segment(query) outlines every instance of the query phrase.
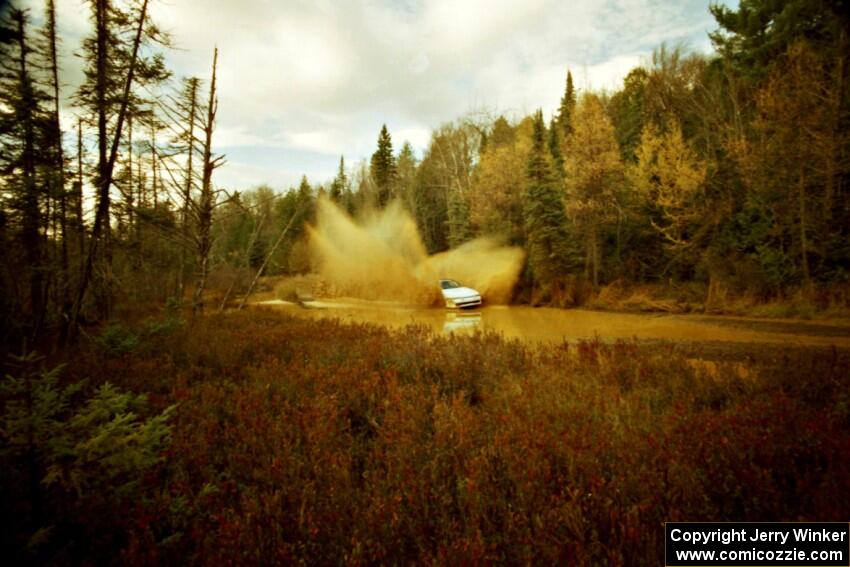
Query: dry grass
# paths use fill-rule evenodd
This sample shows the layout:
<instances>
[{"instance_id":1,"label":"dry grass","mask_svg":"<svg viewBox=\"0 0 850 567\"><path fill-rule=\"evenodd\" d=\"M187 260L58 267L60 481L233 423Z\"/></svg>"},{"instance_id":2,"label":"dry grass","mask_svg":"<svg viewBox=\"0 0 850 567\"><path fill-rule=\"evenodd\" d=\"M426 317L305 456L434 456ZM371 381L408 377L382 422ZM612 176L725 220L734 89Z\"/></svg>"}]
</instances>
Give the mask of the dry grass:
<instances>
[{"instance_id":1,"label":"dry grass","mask_svg":"<svg viewBox=\"0 0 850 567\"><path fill-rule=\"evenodd\" d=\"M560 562L586 564L659 564L663 547L664 520L841 520L850 508L850 357L839 352L828 360L807 355L750 361L743 373L740 365L713 365L710 372L679 355L673 346L645 347L591 343L537 349L493 335L440 337L414 326L398 333L374 326L288 318L277 313L255 311L212 316L146 339L130 352L107 357L93 345L69 359L68 381L88 378L92 386L107 380L150 397L154 411L177 402L170 449L133 509L113 511L122 548L93 549L88 559L118 558L127 563L331 563ZM75 519L84 528L91 519Z\"/></svg>"}]
</instances>

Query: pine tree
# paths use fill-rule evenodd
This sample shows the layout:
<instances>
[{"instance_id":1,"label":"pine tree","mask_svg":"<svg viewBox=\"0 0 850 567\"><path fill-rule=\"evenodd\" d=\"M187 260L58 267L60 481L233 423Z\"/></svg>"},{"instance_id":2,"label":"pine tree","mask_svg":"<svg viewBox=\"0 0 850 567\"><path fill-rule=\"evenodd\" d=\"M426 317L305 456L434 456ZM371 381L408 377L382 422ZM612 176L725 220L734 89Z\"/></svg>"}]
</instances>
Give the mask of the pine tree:
<instances>
[{"instance_id":1,"label":"pine tree","mask_svg":"<svg viewBox=\"0 0 850 567\"><path fill-rule=\"evenodd\" d=\"M0 25L0 31L6 39L0 53L0 169L8 174L2 187L2 192L7 193L19 232L26 268L25 272L29 289L24 303L21 323L27 328L25 332L32 337L36 336L46 308L44 267L45 246L42 230L41 198L45 196L44 181L39 174L45 149L43 145L45 126L49 124L44 106L49 99L37 82L31 57L33 50L30 44L28 14L20 10L11 10L8 17Z\"/></svg>"},{"instance_id":2,"label":"pine tree","mask_svg":"<svg viewBox=\"0 0 850 567\"><path fill-rule=\"evenodd\" d=\"M561 147L562 145L561 136L554 116L550 122L548 144L549 149L552 159L556 175L560 178L563 177L564 171L564 162L563 153Z\"/></svg>"},{"instance_id":3,"label":"pine tree","mask_svg":"<svg viewBox=\"0 0 850 567\"><path fill-rule=\"evenodd\" d=\"M306 176L307 175L302 175L301 181L300 181L298 189L298 195L299 201L304 202L312 198L313 190Z\"/></svg>"},{"instance_id":4,"label":"pine tree","mask_svg":"<svg viewBox=\"0 0 850 567\"><path fill-rule=\"evenodd\" d=\"M561 128L564 140L567 140L574 128L574 115L577 102L577 97L573 82L572 76L569 70L567 74L565 92L561 100L558 118L558 122Z\"/></svg>"},{"instance_id":5,"label":"pine tree","mask_svg":"<svg viewBox=\"0 0 850 567\"><path fill-rule=\"evenodd\" d=\"M489 148L497 148L512 145L515 140L515 134L514 129L503 116L499 116L494 122L488 142ZM483 149L481 153L485 153Z\"/></svg>"},{"instance_id":6,"label":"pine tree","mask_svg":"<svg viewBox=\"0 0 850 567\"><path fill-rule=\"evenodd\" d=\"M526 172L526 185L524 213L527 235L528 259L535 281L549 288L560 277L566 274L568 246L566 224L561 191L547 155L545 126L543 121L542 112L538 111L535 116L531 150L529 154Z\"/></svg>"},{"instance_id":7,"label":"pine tree","mask_svg":"<svg viewBox=\"0 0 850 567\"><path fill-rule=\"evenodd\" d=\"M313 221L315 217L316 203L316 192L310 184L305 174L302 176L298 189L294 192L295 196L295 207L293 213L293 229L292 234L296 236L301 235L305 232L305 225Z\"/></svg>"},{"instance_id":8,"label":"pine tree","mask_svg":"<svg viewBox=\"0 0 850 567\"><path fill-rule=\"evenodd\" d=\"M342 203L346 190L348 187L348 180L345 171L344 156L340 156L338 172L331 185L329 193L329 198L334 202L338 204Z\"/></svg>"},{"instance_id":9,"label":"pine tree","mask_svg":"<svg viewBox=\"0 0 850 567\"><path fill-rule=\"evenodd\" d=\"M846 2L839 1L786 0L779 2L772 0L746 0L739 3L737 10L721 4L713 4L708 8L721 28L709 35L717 51L745 77L759 81L767 77L768 73L775 69L782 70L782 57L793 44L802 39L813 43L817 51L824 55L826 60L835 60L838 65L843 65L847 55L848 42L847 31L850 27L850 16ZM842 73L842 81L847 81L846 73Z\"/></svg>"},{"instance_id":10,"label":"pine tree","mask_svg":"<svg viewBox=\"0 0 850 567\"><path fill-rule=\"evenodd\" d=\"M399 153L397 160L397 191L400 198L409 211L414 211L413 187L417 165L417 161L412 148L409 142L405 141Z\"/></svg>"},{"instance_id":11,"label":"pine tree","mask_svg":"<svg viewBox=\"0 0 850 567\"><path fill-rule=\"evenodd\" d=\"M645 69L638 67L629 72L623 82L623 88L612 96L608 105L608 112L615 127L615 132L623 160L629 162L635 162L635 149L639 143L642 130L644 126L644 99L646 86L650 76Z\"/></svg>"},{"instance_id":12,"label":"pine tree","mask_svg":"<svg viewBox=\"0 0 850 567\"><path fill-rule=\"evenodd\" d=\"M391 137L384 123L380 132L378 140L378 148L371 158L371 175L376 187L377 206L383 209L394 195L394 186L396 178L396 166L393 151Z\"/></svg>"},{"instance_id":13,"label":"pine tree","mask_svg":"<svg viewBox=\"0 0 850 567\"><path fill-rule=\"evenodd\" d=\"M797 275L808 292L818 272L833 262L846 265L848 254L847 240L848 196L846 181L850 175L850 163L846 157L850 144L850 136L840 126L840 86L825 69L825 61L805 41L794 45L782 59L784 64L775 69L756 96L758 116L752 123L752 140L741 142L735 153L751 201L769 210L773 223L771 233L762 244L763 249L772 248L772 255L789 257L796 266Z\"/></svg>"}]
</instances>

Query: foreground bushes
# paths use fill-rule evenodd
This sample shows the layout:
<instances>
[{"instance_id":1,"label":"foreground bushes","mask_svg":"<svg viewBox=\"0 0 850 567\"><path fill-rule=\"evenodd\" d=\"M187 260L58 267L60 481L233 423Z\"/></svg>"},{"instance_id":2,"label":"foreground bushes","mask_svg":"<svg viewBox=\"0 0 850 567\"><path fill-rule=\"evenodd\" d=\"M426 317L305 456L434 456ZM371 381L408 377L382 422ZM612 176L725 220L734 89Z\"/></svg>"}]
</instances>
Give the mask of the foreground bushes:
<instances>
[{"instance_id":1,"label":"foreground bushes","mask_svg":"<svg viewBox=\"0 0 850 567\"><path fill-rule=\"evenodd\" d=\"M40 358L29 354L21 357L13 357L7 365L13 370L0 383L0 465L0 499L4 512L2 534L6 561L52 562L65 564L87 559L92 549L121 548L125 539L124 533L137 525L126 514L148 490L144 475L160 462L170 434L167 422L175 407L168 407L160 414L144 419L138 414L147 412L146 396L123 392L107 382L90 389L84 380L65 386L59 384L60 366L48 371L38 371Z\"/></svg>"},{"instance_id":2,"label":"foreground bushes","mask_svg":"<svg viewBox=\"0 0 850 567\"><path fill-rule=\"evenodd\" d=\"M251 312L214 316L150 339L128 352L107 357L96 347L79 354L66 371L69 380L112 381L119 387L146 394L158 412L175 403L170 445L145 482L112 549L93 549L91 558L141 564L158 562L263 564L304 559L312 563L569 561L573 563L658 564L662 553L664 520L842 520L850 506L850 397L847 386L850 358L847 354L759 360L748 367L693 365L671 347L587 343L534 349L496 336L436 337L415 326L396 333L378 327L286 318L276 313ZM78 516L81 526L98 519Z\"/></svg>"}]
</instances>

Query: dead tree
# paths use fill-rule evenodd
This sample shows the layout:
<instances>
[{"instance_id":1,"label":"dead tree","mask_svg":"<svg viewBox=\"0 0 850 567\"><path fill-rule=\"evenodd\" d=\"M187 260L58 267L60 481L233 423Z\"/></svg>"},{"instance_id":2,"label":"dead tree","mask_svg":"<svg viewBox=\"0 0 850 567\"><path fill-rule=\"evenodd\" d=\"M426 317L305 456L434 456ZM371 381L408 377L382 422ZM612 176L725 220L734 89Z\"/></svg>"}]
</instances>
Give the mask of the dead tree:
<instances>
[{"instance_id":1,"label":"dead tree","mask_svg":"<svg viewBox=\"0 0 850 567\"><path fill-rule=\"evenodd\" d=\"M62 132L60 120L60 93L57 51L56 18L55 0L47 0L46 11L47 21L45 31L47 57L49 66L54 106L52 117L52 140L55 145L56 157L56 176L58 187L59 228L61 236L60 251L60 265L61 275L59 284L61 288L59 293L62 311L67 314L70 309L69 276L67 209L67 194L65 188L65 161L62 142Z\"/></svg>"},{"instance_id":2,"label":"dead tree","mask_svg":"<svg viewBox=\"0 0 850 567\"><path fill-rule=\"evenodd\" d=\"M197 224L197 231L195 239L197 248L197 282L193 297L193 314L202 313L204 308L203 294L205 289L210 268L209 264L212 245L212 237L211 230L213 210L215 206L215 194L212 187L212 172L223 163L224 155L213 158L212 149L212 137L217 109L216 83L217 49L215 47L213 62L206 121L203 125L204 135L203 158L203 169L200 198L196 208Z\"/></svg>"},{"instance_id":3,"label":"dead tree","mask_svg":"<svg viewBox=\"0 0 850 567\"><path fill-rule=\"evenodd\" d=\"M94 262L102 236L109 228L110 189L123 126L127 112L147 11L148 0L144 0L141 7L128 70L125 82L113 138L108 158L104 161L106 142L106 3L98 0L96 5L98 42L97 75L103 73L103 77L98 76L98 104L101 108L98 113L99 165L97 181L98 203L88 252L75 299L68 322L71 337L75 337L78 327L80 313L93 273Z\"/></svg>"},{"instance_id":4,"label":"dead tree","mask_svg":"<svg viewBox=\"0 0 850 567\"><path fill-rule=\"evenodd\" d=\"M186 95L188 106L188 128L186 132L188 153L185 171L185 183L183 187L183 202L181 210L181 223L182 241L180 247L180 265L178 275L178 293L181 301L185 293L185 269L187 250L186 243L189 239L189 220L190 206L192 199L193 173L193 159L195 148L195 127L197 108L197 92L200 80L194 77L188 79Z\"/></svg>"}]
</instances>

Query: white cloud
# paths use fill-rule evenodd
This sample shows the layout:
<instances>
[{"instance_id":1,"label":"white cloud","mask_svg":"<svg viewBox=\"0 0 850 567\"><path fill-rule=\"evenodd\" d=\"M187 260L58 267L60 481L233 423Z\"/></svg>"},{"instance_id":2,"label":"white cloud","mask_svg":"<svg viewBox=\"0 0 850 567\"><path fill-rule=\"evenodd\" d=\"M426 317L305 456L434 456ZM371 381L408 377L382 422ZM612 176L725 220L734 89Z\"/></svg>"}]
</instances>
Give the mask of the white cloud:
<instances>
[{"instance_id":1,"label":"white cloud","mask_svg":"<svg viewBox=\"0 0 850 567\"><path fill-rule=\"evenodd\" d=\"M351 147L342 143L342 136L333 132L325 130L315 130L317 131L299 132L293 133L289 135L289 147L322 153L329 153L335 155L343 154Z\"/></svg>"},{"instance_id":2,"label":"white cloud","mask_svg":"<svg viewBox=\"0 0 850 567\"><path fill-rule=\"evenodd\" d=\"M233 160L215 174L220 183L252 185L264 179L273 184L296 184L301 172L320 179L333 177L340 153L351 163L371 155L381 124L386 123L398 148L406 138L420 151L430 140L430 130L475 108L518 115L541 107L549 115L562 96L567 68L571 70L579 88L616 89L625 75L663 41L689 41L694 48L706 49L705 31L715 28L705 0L416 0L392 2L388 0L302 0L241 2L237 0L154 0L151 10L156 23L170 31L177 48L165 56L176 76L209 76L213 46L219 46L219 114L214 141L218 149L263 148L251 161ZM64 43L63 76L69 93L81 79L80 59L72 56L89 30L88 5L82 0L58 0L58 15ZM43 9L40 0L27 0L37 14ZM304 159L300 169L293 160Z\"/></svg>"},{"instance_id":3,"label":"white cloud","mask_svg":"<svg viewBox=\"0 0 850 567\"><path fill-rule=\"evenodd\" d=\"M274 145L274 141L267 138L248 131L246 128L226 125L216 127L214 134L215 144L217 148L225 149L234 147L249 146Z\"/></svg>"},{"instance_id":4,"label":"white cloud","mask_svg":"<svg viewBox=\"0 0 850 567\"><path fill-rule=\"evenodd\" d=\"M395 150L400 150L404 142L409 142L413 148L422 148L426 147L430 140L431 136L431 130L423 127L409 127L396 130L393 134L394 144Z\"/></svg>"}]
</instances>

